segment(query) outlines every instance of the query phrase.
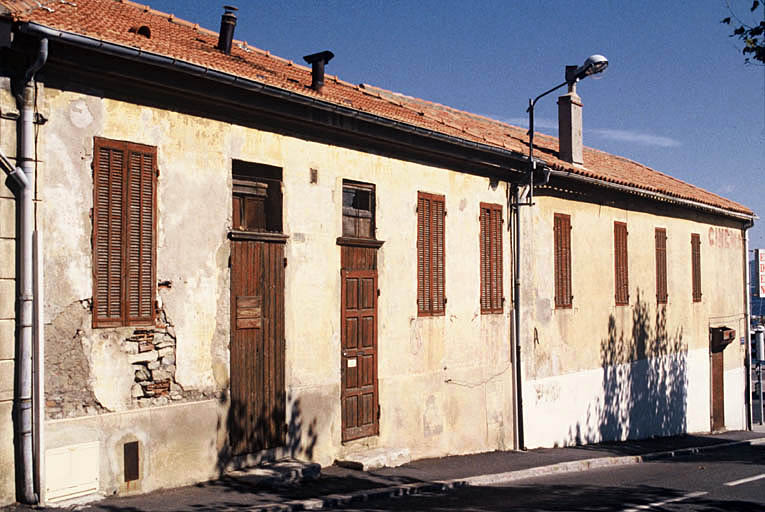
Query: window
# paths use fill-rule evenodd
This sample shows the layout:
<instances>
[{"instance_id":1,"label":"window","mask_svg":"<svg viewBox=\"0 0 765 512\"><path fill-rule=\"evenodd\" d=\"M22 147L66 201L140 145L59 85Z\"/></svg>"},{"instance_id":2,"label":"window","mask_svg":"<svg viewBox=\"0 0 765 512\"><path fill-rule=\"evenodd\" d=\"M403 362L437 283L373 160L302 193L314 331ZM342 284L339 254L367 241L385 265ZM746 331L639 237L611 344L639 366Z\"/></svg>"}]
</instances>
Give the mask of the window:
<instances>
[{"instance_id":1,"label":"window","mask_svg":"<svg viewBox=\"0 0 765 512\"><path fill-rule=\"evenodd\" d=\"M232 172L233 192L232 205L233 209L232 216L233 230L241 232L263 232L282 233L282 192L281 188L282 172L280 168L266 165L234 160L232 164Z\"/></svg>"},{"instance_id":2,"label":"window","mask_svg":"<svg viewBox=\"0 0 765 512\"><path fill-rule=\"evenodd\" d=\"M151 324L154 320L155 278L156 177L156 147L147 146L95 137L94 144L93 254L93 326L98 327Z\"/></svg>"},{"instance_id":3,"label":"window","mask_svg":"<svg viewBox=\"0 0 765 512\"><path fill-rule=\"evenodd\" d=\"M656 271L656 291L657 303L662 304L666 304L668 300L667 283L667 262L666 241L667 237L665 228L655 228L655 249Z\"/></svg>"},{"instance_id":4,"label":"window","mask_svg":"<svg viewBox=\"0 0 765 512\"><path fill-rule=\"evenodd\" d=\"M444 196L418 192L417 220L417 258L418 294L417 298L418 310L418 316L432 316L444 314L446 300L444 288L444 234L445 200Z\"/></svg>"},{"instance_id":5,"label":"window","mask_svg":"<svg viewBox=\"0 0 765 512\"><path fill-rule=\"evenodd\" d=\"M345 181L343 183L343 227L343 237L375 239L375 218L374 214L375 206L375 202L374 185Z\"/></svg>"},{"instance_id":6,"label":"window","mask_svg":"<svg viewBox=\"0 0 765 512\"><path fill-rule=\"evenodd\" d=\"M481 290L480 302L482 314L503 313L503 288L502 284L503 274L502 239L502 206L497 204L480 203L480 256Z\"/></svg>"},{"instance_id":7,"label":"window","mask_svg":"<svg viewBox=\"0 0 765 512\"><path fill-rule=\"evenodd\" d=\"M554 216L554 252L555 292L555 308L571 308L573 300L571 278L571 229L570 216L556 213Z\"/></svg>"},{"instance_id":8,"label":"window","mask_svg":"<svg viewBox=\"0 0 765 512\"><path fill-rule=\"evenodd\" d=\"M691 244L692 266L692 294L694 302L700 302L702 299L701 282L701 255L700 234L691 234Z\"/></svg>"},{"instance_id":9,"label":"window","mask_svg":"<svg viewBox=\"0 0 765 512\"><path fill-rule=\"evenodd\" d=\"M614 229L615 265L615 299L616 305L629 305L628 267L627 242L628 233L626 224L621 222L614 222Z\"/></svg>"}]
</instances>

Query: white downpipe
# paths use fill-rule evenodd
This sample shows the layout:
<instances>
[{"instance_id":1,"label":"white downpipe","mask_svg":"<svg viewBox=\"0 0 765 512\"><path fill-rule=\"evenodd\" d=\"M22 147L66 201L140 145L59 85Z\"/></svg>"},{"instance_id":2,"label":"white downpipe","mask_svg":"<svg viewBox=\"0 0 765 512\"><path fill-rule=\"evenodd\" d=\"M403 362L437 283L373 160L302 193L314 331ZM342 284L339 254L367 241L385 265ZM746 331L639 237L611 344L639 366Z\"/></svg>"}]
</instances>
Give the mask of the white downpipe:
<instances>
[{"instance_id":1,"label":"white downpipe","mask_svg":"<svg viewBox=\"0 0 765 512\"><path fill-rule=\"evenodd\" d=\"M45 415L44 372L44 320L43 315L44 295L43 236L41 230L35 230L34 235L33 269L34 275L34 327L33 331L34 345L33 361L34 365L34 413L33 424L35 463L35 485L38 490L39 503L44 504L46 499L45 492L44 424Z\"/></svg>"}]
</instances>

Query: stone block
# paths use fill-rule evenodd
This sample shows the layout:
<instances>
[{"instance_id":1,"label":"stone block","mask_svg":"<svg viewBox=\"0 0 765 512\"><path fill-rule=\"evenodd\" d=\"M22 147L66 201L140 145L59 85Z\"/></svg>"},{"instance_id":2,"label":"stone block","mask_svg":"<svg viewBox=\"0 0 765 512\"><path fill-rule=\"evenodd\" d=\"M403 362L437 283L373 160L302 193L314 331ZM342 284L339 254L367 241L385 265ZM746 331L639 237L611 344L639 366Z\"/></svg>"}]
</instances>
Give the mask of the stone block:
<instances>
[{"instance_id":1,"label":"stone block","mask_svg":"<svg viewBox=\"0 0 765 512\"><path fill-rule=\"evenodd\" d=\"M131 396L134 398L139 398L144 396L144 392L143 387L139 384L134 384L131 389Z\"/></svg>"},{"instance_id":2,"label":"stone block","mask_svg":"<svg viewBox=\"0 0 765 512\"><path fill-rule=\"evenodd\" d=\"M172 376L171 372L161 369L157 369L151 371L152 380L157 381L163 381L167 380L169 382Z\"/></svg>"},{"instance_id":3,"label":"stone block","mask_svg":"<svg viewBox=\"0 0 765 512\"><path fill-rule=\"evenodd\" d=\"M14 238L16 225L15 218L15 201L16 200L4 197L0 197L0 237Z\"/></svg>"},{"instance_id":4,"label":"stone block","mask_svg":"<svg viewBox=\"0 0 765 512\"><path fill-rule=\"evenodd\" d=\"M14 239L10 239L0 238L0 278L8 278L13 279L15 276L15 259L16 243Z\"/></svg>"},{"instance_id":5,"label":"stone block","mask_svg":"<svg viewBox=\"0 0 765 512\"><path fill-rule=\"evenodd\" d=\"M166 348L162 348L158 350L158 356L161 358L172 355L174 355L175 352L174 347L168 347Z\"/></svg>"},{"instance_id":6,"label":"stone block","mask_svg":"<svg viewBox=\"0 0 765 512\"><path fill-rule=\"evenodd\" d=\"M149 370L155 370L159 368L160 367L160 363L158 360L154 360L154 361L149 362L147 366Z\"/></svg>"},{"instance_id":7,"label":"stone block","mask_svg":"<svg viewBox=\"0 0 765 512\"><path fill-rule=\"evenodd\" d=\"M395 467L411 462L411 456L408 448L380 448L357 453L348 454L343 460L336 460L338 466L365 471L369 471L383 467Z\"/></svg>"},{"instance_id":8,"label":"stone block","mask_svg":"<svg viewBox=\"0 0 765 512\"><path fill-rule=\"evenodd\" d=\"M13 359L15 356L15 321L11 319L7 320L0 320L0 360L9 359Z\"/></svg>"},{"instance_id":9,"label":"stone block","mask_svg":"<svg viewBox=\"0 0 765 512\"><path fill-rule=\"evenodd\" d=\"M13 400L14 382L14 360L0 360L0 401L8 401Z\"/></svg>"},{"instance_id":10,"label":"stone block","mask_svg":"<svg viewBox=\"0 0 765 512\"><path fill-rule=\"evenodd\" d=\"M15 285L15 280L11 279L0 279L0 319L15 319L15 304L16 300Z\"/></svg>"},{"instance_id":11,"label":"stone block","mask_svg":"<svg viewBox=\"0 0 765 512\"><path fill-rule=\"evenodd\" d=\"M173 355L169 355L162 358L161 363L164 365L174 365L176 360L174 353Z\"/></svg>"},{"instance_id":12,"label":"stone block","mask_svg":"<svg viewBox=\"0 0 765 512\"><path fill-rule=\"evenodd\" d=\"M0 473L0 506L11 503L15 494L15 482L13 433L12 410L13 402L0 402L0 465L3 469ZM8 503L3 503L2 499L6 499Z\"/></svg>"},{"instance_id":13,"label":"stone block","mask_svg":"<svg viewBox=\"0 0 765 512\"><path fill-rule=\"evenodd\" d=\"M146 368L141 367L135 370L135 380L139 382L148 380L152 377L151 376L149 372Z\"/></svg>"},{"instance_id":14,"label":"stone block","mask_svg":"<svg viewBox=\"0 0 765 512\"><path fill-rule=\"evenodd\" d=\"M151 352L146 352L135 354L129 355L129 362L132 364L144 362L153 362L158 360L158 353L155 351L149 351Z\"/></svg>"}]
</instances>

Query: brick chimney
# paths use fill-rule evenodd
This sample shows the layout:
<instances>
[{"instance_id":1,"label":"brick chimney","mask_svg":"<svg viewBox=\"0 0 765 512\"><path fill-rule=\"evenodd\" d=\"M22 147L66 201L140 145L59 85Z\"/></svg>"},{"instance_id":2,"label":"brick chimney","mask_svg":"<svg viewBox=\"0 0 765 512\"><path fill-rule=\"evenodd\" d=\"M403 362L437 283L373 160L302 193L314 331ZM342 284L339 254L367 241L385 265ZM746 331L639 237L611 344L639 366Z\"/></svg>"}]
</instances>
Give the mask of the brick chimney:
<instances>
[{"instance_id":1,"label":"brick chimney","mask_svg":"<svg viewBox=\"0 0 765 512\"><path fill-rule=\"evenodd\" d=\"M571 81L568 85L568 93L558 98L559 137L559 158L564 161L578 165L583 165L582 111L582 104L581 99L576 92L576 81ZM566 66L566 73L567 79L577 68L577 66Z\"/></svg>"}]
</instances>

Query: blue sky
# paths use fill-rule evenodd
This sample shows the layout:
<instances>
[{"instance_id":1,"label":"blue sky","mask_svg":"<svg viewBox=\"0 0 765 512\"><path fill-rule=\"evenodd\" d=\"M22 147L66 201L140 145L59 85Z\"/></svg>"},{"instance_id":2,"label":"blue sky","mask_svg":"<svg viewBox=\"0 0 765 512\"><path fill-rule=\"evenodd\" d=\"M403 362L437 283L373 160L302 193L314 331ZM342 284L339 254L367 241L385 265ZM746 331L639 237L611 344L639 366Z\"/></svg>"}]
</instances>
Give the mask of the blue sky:
<instances>
[{"instance_id":1,"label":"blue sky","mask_svg":"<svg viewBox=\"0 0 765 512\"><path fill-rule=\"evenodd\" d=\"M326 71L352 83L366 83L525 126L528 99L563 81L565 64L581 64L587 56L597 52L608 57L611 65L600 80L586 79L577 87L584 104L584 136L586 145L624 156L746 205L765 217L765 68L744 64L738 41L728 37L730 28L719 23L729 13L725 0L666 1L586 1L517 0L513 1L403 0L374 1L370 0L282 1L231 0L239 9L235 38L302 64L302 55L328 49L336 54ZM192 0L143 0L153 7L217 31L224 1ZM554 94L537 104L537 130L555 135L557 110ZM750 229L750 247L765 247L765 218ZM751 1L729 0L737 13L746 18Z\"/></svg>"}]
</instances>

